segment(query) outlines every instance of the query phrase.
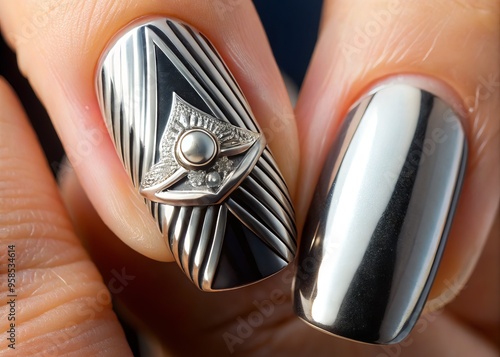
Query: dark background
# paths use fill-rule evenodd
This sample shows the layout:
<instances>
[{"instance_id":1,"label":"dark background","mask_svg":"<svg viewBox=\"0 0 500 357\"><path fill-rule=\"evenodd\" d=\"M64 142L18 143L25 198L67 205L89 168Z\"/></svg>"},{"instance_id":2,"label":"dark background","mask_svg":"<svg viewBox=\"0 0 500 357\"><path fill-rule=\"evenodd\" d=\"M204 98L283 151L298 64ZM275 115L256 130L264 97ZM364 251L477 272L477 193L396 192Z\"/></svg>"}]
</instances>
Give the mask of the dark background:
<instances>
[{"instance_id":1,"label":"dark background","mask_svg":"<svg viewBox=\"0 0 500 357\"><path fill-rule=\"evenodd\" d=\"M303 80L316 40L322 0L289 0L285 1L271 0L253 0L261 18L278 65L284 74L286 74L299 88ZM56 174L60 163L64 155L64 151L45 110L33 92L28 82L18 71L15 55L0 37L0 75L6 78L17 93L26 111L37 134L54 174ZM139 356L136 336L132 330L124 325L127 336L135 354Z\"/></svg>"}]
</instances>

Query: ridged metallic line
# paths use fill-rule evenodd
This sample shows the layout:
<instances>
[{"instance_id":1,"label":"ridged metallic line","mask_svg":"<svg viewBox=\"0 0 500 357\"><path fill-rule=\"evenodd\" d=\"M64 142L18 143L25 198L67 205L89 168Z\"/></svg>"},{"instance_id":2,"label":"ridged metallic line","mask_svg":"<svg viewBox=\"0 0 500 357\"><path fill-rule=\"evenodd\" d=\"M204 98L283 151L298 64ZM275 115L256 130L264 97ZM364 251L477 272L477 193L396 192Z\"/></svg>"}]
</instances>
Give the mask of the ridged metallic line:
<instances>
[{"instance_id":1,"label":"ridged metallic line","mask_svg":"<svg viewBox=\"0 0 500 357\"><path fill-rule=\"evenodd\" d=\"M99 97L102 103L105 103L104 108L104 116L106 123L107 127L112 128L113 126L112 117L113 119L112 102L112 97L114 90L111 85L107 72L103 70L101 73L101 81L99 81ZM116 133L113 129L113 137L116 144L117 142L116 137Z\"/></svg>"},{"instance_id":2,"label":"ridged metallic line","mask_svg":"<svg viewBox=\"0 0 500 357\"><path fill-rule=\"evenodd\" d=\"M267 152L268 151L264 150L263 155L260 160L259 159L258 165L264 175L268 176L278 187L281 191L288 199L291 207L293 207L291 201L291 200L288 194L288 189L284 181L281 176L276 172L264 157L264 156Z\"/></svg>"},{"instance_id":3,"label":"ridged metallic line","mask_svg":"<svg viewBox=\"0 0 500 357\"><path fill-rule=\"evenodd\" d=\"M195 37L198 43L207 57L210 58L211 63L216 67L217 71L221 74L225 81L226 85L228 85L236 96L237 96L239 104L243 107L247 115L242 117L246 119L253 117L252 111L242 93L241 89L231 74L226 66L222 61L220 56L216 50L208 41L203 35L195 33L190 29L189 30L191 35ZM253 131L257 131L257 129L250 118L249 122L248 128Z\"/></svg>"},{"instance_id":4,"label":"ridged metallic line","mask_svg":"<svg viewBox=\"0 0 500 357\"><path fill-rule=\"evenodd\" d=\"M125 91L124 99L128 108L126 112L131 114L129 118L132 125L130 127L131 129L128 134L129 138L129 150L131 173L133 183L137 186L139 185L137 163L139 157L138 153L139 147L137 138L140 134L140 127L138 122L142 119L136 115L136 110L138 102L136 98L141 96L134 93L137 89L135 81L136 66L138 65L135 61L135 54L138 50L134 42L137 37L137 32L133 32L131 40L127 44L122 53L123 59L127 64L125 68L135 68L132 72L127 71L127 91Z\"/></svg>"},{"instance_id":5,"label":"ridged metallic line","mask_svg":"<svg viewBox=\"0 0 500 357\"><path fill-rule=\"evenodd\" d=\"M258 198L259 202L265 206L269 210L274 213L273 214L287 230L289 234L293 239L288 243L292 243L291 247L295 247L296 228L292 217L290 217L290 213L279 204L274 198L271 193L262 186L258 185L250 176L241 187L245 189L255 198Z\"/></svg>"},{"instance_id":6,"label":"ridged metallic line","mask_svg":"<svg viewBox=\"0 0 500 357\"><path fill-rule=\"evenodd\" d=\"M197 40L192 35L184 26L177 26L173 25L180 33L183 37L183 40L187 42L191 48L190 50L186 45L186 48L194 58L199 57L198 65L205 70L205 72L212 82L212 84L208 83L206 84L213 88L217 88L221 94L220 98L227 100L227 108L231 109L232 111L230 118L241 119L242 123L236 123L240 126L255 132L260 132L259 128L252 122L245 108L241 106L241 102L235 95L217 67L215 67L210 58L206 54L203 48L199 44Z\"/></svg>"},{"instance_id":7,"label":"ridged metallic line","mask_svg":"<svg viewBox=\"0 0 500 357\"><path fill-rule=\"evenodd\" d=\"M205 290L212 290L212 283L218 263L223 241L226 224L227 216L227 210L226 205L219 205L215 206L218 210L217 215L214 232L213 233L211 242L208 253L206 257L206 266L202 271L202 275L201 288Z\"/></svg>"},{"instance_id":8,"label":"ridged metallic line","mask_svg":"<svg viewBox=\"0 0 500 357\"><path fill-rule=\"evenodd\" d=\"M144 75L146 82L145 101L147 104L145 107L145 117L146 119L144 125L145 131L143 140L145 148L149 146L144 155L142 170L142 176L156 161L156 151L157 115L157 101L158 103L156 84L157 83L156 56L155 48L149 36L149 32L144 31L144 44L146 53L145 60L146 62Z\"/></svg>"},{"instance_id":9,"label":"ridged metallic line","mask_svg":"<svg viewBox=\"0 0 500 357\"><path fill-rule=\"evenodd\" d=\"M168 229L168 225L165 224L166 218L167 213L165 213L168 209L168 208L173 206L164 205L159 203L155 203L155 204L158 208L157 222L160 232L165 236L167 236L166 231Z\"/></svg>"},{"instance_id":10,"label":"ridged metallic line","mask_svg":"<svg viewBox=\"0 0 500 357\"><path fill-rule=\"evenodd\" d=\"M207 256L206 252L209 245L212 237L215 230L215 224L217 220L217 213L219 206L208 206L207 210L204 218L199 240L198 245L193 258L192 269L192 279L195 284L201 289L203 284L201 279L204 275L204 272L202 268L203 264L206 260Z\"/></svg>"},{"instance_id":11,"label":"ridged metallic line","mask_svg":"<svg viewBox=\"0 0 500 357\"><path fill-rule=\"evenodd\" d=\"M191 213L191 207L179 207L179 212L178 216L172 236L170 238L171 249L175 259L178 263L182 270L183 268L182 263L180 257L180 242L184 240L184 237L187 230L187 224L189 220Z\"/></svg>"},{"instance_id":12,"label":"ridged metallic line","mask_svg":"<svg viewBox=\"0 0 500 357\"><path fill-rule=\"evenodd\" d=\"M277 212L272 211L261 202L261 197L257 198L244 188L240 186L233 196L233 200L238 200L238 202L243 202L252 207L252 216L260 219L261 224L275 234L278 239L282 241L293 254L296 247L294 243L292 243L293 239L288 228L282 222ZM266 220L267 225L261 222L268 216L275 218Z\"/></svg>"},{"instance_id":13,"label":"ridged metallic line","mask_svg":"<svg viewBox=\"0 0 500 357\"><path fill-rule=\"evenodd\" d=\"M195 90L205 102L207 105L213 112L218 119L228 121L224 114L215 103L205 89L195 80L193 78L189 71L186 67L178 58L175 54L161 39L158 35L150 30L151 31L150 35L154 43L167 57L176 67L183 76L188 80Z\"/></svg>"},{"instance_id":14,"label":"ridged metallic line","mask_svg":"<svg viewBox=\"0 0 500 357\"><path fill-rule=\"evenodd\" d=\"M123 116L120 121L123 128L131 128L121 132L122 147L124 164L133 181L133 175L130 160L130 132L133 128L130 118L129 102L127 94L130 89L128 81L128 76L129 70L126 52L126 46L128 42L123 42L123 45L119 47L119 56L116 57L119 63L115 68L117 73L114 74L114 78L118 78L120 81L117 85L120 101L124 110L122 110ZM137 184L134 180L133 183L136 187Z\"/></svg>"},{"instance_id":15,"label":"ridged metallic line","mask_svg":"<svg viewBox=\"0 0 500 357\"><path fill-rule=\"evenodd\" d=\"M138 51L141 47L139 36L141 32L135 32L130 43L131 53L130 57L132 60L134 71L132 72L130 101L131 101L134 125L139 131L132 136L132 151L131 153L133 173L133 180L138 186L141 178L139 176L141 152L141 142L144 135L144 117L142 110L146 101L146 87L141 79L144 71L137 69L146 67L144 67L142 51ZM145 155L148 149L144 148L144 153ZM138 97L141 100L137 100Z\"/></svg>"},{"instance_id":16,"label":"ridged metallic line","mask_svg":"<svg viewBox=\"0 0 500 357\"><path fill-rule=\"evenodd\" d=\"M270 209L276 212L282 223L291 228L290 232L295 236L295 222L293 214L293 208L289 205L279 203L283 200L287 201L287 197L281 193L279 189L276 191L271 190L271 187L267 187L262 185L256 180L254 175L249 175L242 184L251 194L257 197ZM258 196L262 194L262 197Z\"/></svg>"},{"instance_id":17,"label":"ridged metallic line","mask_svg":"<svg viewBox=\"0 0 500 357\"><path fill-rule=\"evenodd\" d=\"M197 237L199 236L199 228L202 221L203 211L206 209L203 207L193 207L192 210L191 215L180 252L181 256L180 260L182 264L183 270L192 278L192 273L189 267L190 259L193 249L195 249L197 241Z\"/></svg>"},{"instance_id":18,"label":"ridged metallic line","mask_svg":"<svg viewBox=\"0 0 500 357\"><path fill-rule=\"evenodd\" d=\"M241 186L242 189L246 189L253 200L256 200L258 196L259 203L263 204L277 219L287 231L287 235L285 235L288 239L287 244L291 250L296 247L294 238L296 234L295 224L287 211L280 205L277 202L271 194L261 186L251 177L248 177Z\"/></svg>"},{"instance_id":19,"label":"ridged metallic line","mask_svg":"<svg viewBox=\"0 0 500 357\"><path fill-rule=\"evenodd\" d=\"M145 50L145 56L143 56L144 66L143 77L145 81L144 101L146 104L144 110L144 121L143 125L144 130L143 143L142 147L144 151L142 158L142 163L140 179L142 181L143 177L147 171L156 161L156 150L157 124L158 120L157 115L157 103L158 103L156 82L157 84L156 55L156 50L151 38L149 36L149 31L144 30L140 32L143 34L143 43ZM145 199L148 208L153 215L160 231L163 232L164 228L162 216L162 205Z\"/></svg>"},{"instance_id":20,"label":"ridged metallic line","mask_svg":"<svg viewBox=\"0 0 500 357\"><path fill-rule=\"evenodd\" d=\"M161 220L161 224L164 229L165 227L164 233L166 237L170 236L171 232L170 231L171 227L173 227L174 222L177 215L178 207L167 205L163 205L155 203L153 204L155 204L162 208L163 212L163 214L159 214L157 218Z\"/></svg>"},{"instance_id":21,"label":"ridged metallic line","mask_svg":"<svg viewBox=\"0 0 500 357\"><path fill-rule=\"evenodd\" d=\"M273 180L279 185L281 189L286 195L290 199L288 187L281 173L277 169L277 164L270 150L267 149L262 153L261 162L264 169Z\"/></svg>"},{"instance_id":22,"label":"ridged metallic line","mask_svg":"<svg viewBox=\"0 0 500 357\"><path fill-rule=\"evenodd\" d=\"M122 119L123 113L123 107L121 98L118 92L115 88L117 83L110 81L110 85L113 90L112 102L113 110L113 114L111 118L112 122L112 128L114 132L116 143L117 149L119 153L122 162L127 172L129 172L129 168L125 164L123 153L123 146L122 131L123 123ZM118 78L116 80L120 85L120 79ZM111 75L115 75L111 71Z\"/></svg>"},{"instance_id":23,"label":"ridged metallic line","mask_svg":"<svg viewBox=\"0 0 500 357\"><path fill-rule=\"evenodd\" d=\"M273 249L275 253L285 261L291 261L293 257L288 248L279 237L257 219L249 212L233 199L229 198L226 204L227 208L249 228L253 231L257 233L266 244Z\"/></svg>"},{"instance_id":24,"label":"ridged metallic line","mask_svg":"<svg viewBox=\"0 0 500 357\"><path fill-rule=\"evenodd\" d=\"M220 108L221 118L238 126L243 128L247 128L245 124L234 109L222 92L221 88L215 84L199 64L197 60L189 51L182 41L167 24L163 29L169 37L172 42L181 53L186 60L193 66L196 72L201 78L204 84L207 85L214 96L222 105L224 109L229 110L231 121Z\"/></svg>"},{"instance_id":25,"label":"ridged metallic line","mask_svg":"<svg viewBox=\"0 0 500 357\"><path fill-rule=\"evenodd\" d=\"M109 75L105 76L108 81L108 86L112 95L110 98L110 103L109 107L112 107L111 114L107 123L113 132L115 139L115 143L117 150L120 154L120 158L123 164L125 165L122 153L123 153L122 136L121 138L120 128L122 124L121 118L122 112L122 100L116 87L116 86L121 84L120 82L120 78L116 78L114 82L111 81L115 74L113 68L117 68L112 64L110 64ZM127 173L130 170L125 166ZM116 60L117 56L111 60ZM116 120L116 115L118 117Z\"/></svg>"},{"instance_id":26,"label":"ridged metallic line","mask_svg":"<svg viewBox=\"0 0 500 357\"><path fill-rule=\"evenodd\" d=\"M261 187L266 187L269 192L271 192L277 203L281 205L285 209L293 220L294 212L290 197L287 193L283 191L281 187L277 185L275 180L272 180L268 174L259 167L264 160L259 160L249 177L253 178Z\"/></svg>"}]
</instances>

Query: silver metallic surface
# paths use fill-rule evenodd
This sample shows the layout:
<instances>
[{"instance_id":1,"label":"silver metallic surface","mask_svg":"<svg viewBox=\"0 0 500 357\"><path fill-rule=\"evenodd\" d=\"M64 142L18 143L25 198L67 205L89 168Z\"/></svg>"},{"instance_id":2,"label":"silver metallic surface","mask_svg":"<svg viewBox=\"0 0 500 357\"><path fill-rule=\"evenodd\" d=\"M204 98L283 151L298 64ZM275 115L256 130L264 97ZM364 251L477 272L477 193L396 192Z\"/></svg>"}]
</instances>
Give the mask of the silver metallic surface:
<instances>
[{"instance_id":1,"label":"silver metallic surface","mask_svg":"<svg viewBox=\"0 0 500 357\"><path fill-rule=\"evenodd\" d=\"M184 132L178 140L177 151L177 156L180 161L182 161L185 166L194 168L203 167L211 163L218 153L218 144L216 140L209 132L196 128Z\"/></svg>"},{"instance_id":2,"label":"silver metallic surface","mask_svg":"<svg viewBox=\"0 0 500 357\"><path fill-rule=\"evenodd\" d=\"M284 267L292 260L296 250L294 214L287 188L243 94L217 52L204 36L188 25L173 19L156 18L135 23L116 37L103 55L97 77L97 90L103 116L118 153L135 186L143 196L178 264L195 285L204 290L223 290L249 284L275 273Z\"/></svg>"},{"instance_id":3,"label":"silver metallic surface","mask_svg":"<svg viewBox=\"0 0 500 357\"><path fill-rule=\"evenodd\" d=\"M365 342L382 344L399 342L409 333L421 313L438 267L456 206L466 161L466 141L460 120L442 100L425 91L406 85L394 85L381 88L363 100L349 113L325 163L309 212L299 253L298 270L294 290L294 304L297 315L315 327L346 338Z\"/></svg>"},{"instance_id":4,"label":"silver metallic surface","mask_svg":"<svg viewBox=\"0 0 500 357\"><path fill-rule=\"evenodd\" d=\"M251 171L266 145L262 135L230 124L222 120L217 119L195 108L181 98L173 91L172 105L167 126L160 142L160 154L159 161L149 169L141 182L140 191L146 198L156 202L174 205L208 205L223 201ZM204 135L215 147L213 153L203 161L199 163L190 161L185 155L193 156L195 149L203 147L203 142L191 142L191 148L184 154L183 149L184 140L191 137L197 133L198 140ZM208 186L206 179L208 174L212 176L216 173L221 177L220 184Z\"/></svg>"}]
</instances>

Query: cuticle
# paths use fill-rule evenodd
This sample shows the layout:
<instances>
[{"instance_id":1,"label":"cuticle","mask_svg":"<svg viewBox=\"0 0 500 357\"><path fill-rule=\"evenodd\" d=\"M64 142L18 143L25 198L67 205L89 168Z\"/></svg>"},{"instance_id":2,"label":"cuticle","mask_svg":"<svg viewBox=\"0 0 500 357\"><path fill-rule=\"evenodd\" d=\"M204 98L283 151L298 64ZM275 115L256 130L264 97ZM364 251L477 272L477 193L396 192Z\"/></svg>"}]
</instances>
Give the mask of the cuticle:
<instances>
[{"instance_id":1,"label":"cuticle","mask_svg":"<svg viewBox=\"0 0 500 357\"><path fill-rule=\"evenodd\" d=\"M467 118L471 115L471 111L468 111L463 99L451 85L442 79L431 75L415 72L404 72L402 73L391 73L370 81L359 90L360 95L353 96L354 100L350 106L346 113L348 113L365 98L385 87L396 84L407 84L426 91L434 95L444 101L452 110L459 120L465 133L469 133L469 127ZM422 85L424 77L427 85Z\"/></svg>"}]
</instances>

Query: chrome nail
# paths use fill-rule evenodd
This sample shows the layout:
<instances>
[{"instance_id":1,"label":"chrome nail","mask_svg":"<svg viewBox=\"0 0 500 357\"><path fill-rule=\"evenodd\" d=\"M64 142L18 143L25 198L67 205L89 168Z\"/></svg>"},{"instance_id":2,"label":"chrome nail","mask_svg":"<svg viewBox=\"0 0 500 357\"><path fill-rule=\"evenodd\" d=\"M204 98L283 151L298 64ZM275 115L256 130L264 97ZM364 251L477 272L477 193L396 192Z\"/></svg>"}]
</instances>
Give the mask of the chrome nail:
<instances>
[{"instance_id":1,"label":"chrome nail","mask_svg":"<svg viewBox=\"0 0 500 357\"><path fill-rule=\"evenodd\" d=\"M325 163L310 208L299 251L298 270L294 288L294 304L297 315L317 328L348 339L377 344L397 343L407 336L421 313L436 273L450 228L461 186L466 160L466 141L460 119L442 100L430 93L414 87L402 84L382 87L360 101L348 114Z\"/></svg>"}]
</instances>

